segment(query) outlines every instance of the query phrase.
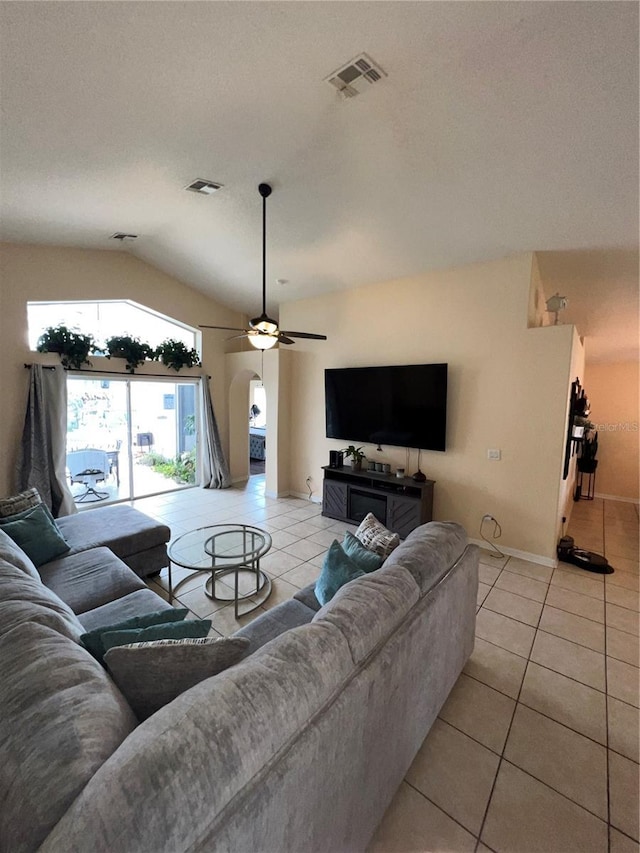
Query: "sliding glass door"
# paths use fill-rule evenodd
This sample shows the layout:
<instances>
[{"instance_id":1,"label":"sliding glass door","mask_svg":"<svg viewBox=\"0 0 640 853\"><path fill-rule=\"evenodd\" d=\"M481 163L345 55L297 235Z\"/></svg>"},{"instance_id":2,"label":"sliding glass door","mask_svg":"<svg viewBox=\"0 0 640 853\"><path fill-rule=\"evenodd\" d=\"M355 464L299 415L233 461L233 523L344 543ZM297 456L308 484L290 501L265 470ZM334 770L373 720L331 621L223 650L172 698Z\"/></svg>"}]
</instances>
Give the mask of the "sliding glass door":
<instances>
[{"instance_id":1,"label":"sliding glass door","mask_svg":"<svg viewBox=\"0 0 640 853\"><path fill-rule=\"evenodd\" d=\"M101 498L89 495L78 504L105 503L141 497L195 485L198 481L197 464L197 381L178 382L134 377L128 378L110 375L100 378L68 377L67 459L72 491L77 499L86 490L82 479L74 482L77 471L71 470L82 457L77 452L90 449L104 451L107 457L95 457L105 469L95 488Z\"/></svg>"}]
</instances>

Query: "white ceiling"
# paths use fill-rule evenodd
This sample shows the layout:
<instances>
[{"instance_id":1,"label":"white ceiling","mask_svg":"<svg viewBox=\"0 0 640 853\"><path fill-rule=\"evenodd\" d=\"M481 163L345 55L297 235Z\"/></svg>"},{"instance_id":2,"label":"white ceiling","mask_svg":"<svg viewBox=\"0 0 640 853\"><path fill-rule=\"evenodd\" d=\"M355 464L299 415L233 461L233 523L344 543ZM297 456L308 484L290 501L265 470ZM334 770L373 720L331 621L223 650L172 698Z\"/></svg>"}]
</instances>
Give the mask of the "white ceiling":
<instances>
[{"instance_id":1,"label":"white ceiling","mask_svg":"<svg viewBox=\"0 0 640 853\"><path fill-rule=\"evenodd\" d=\"M580 252L633 250L638 244L638 3L612 2L149 2L2 2L2 117L0 239L96 248L123 248L108 237L117 230L140 235L131 252L243 312L258 313L261 281L261 203L256 184L266 180L275 187L268 206L268 281L271 311L286 300L524 251ZM364 50L382 66L389 76L356 99L344 100L322 79ZM182 190L194 178L209 178L226 185L214 196L199 196ZM592 277L591 289L606 287L606 281Z\"/></svg>"}]
</instances>

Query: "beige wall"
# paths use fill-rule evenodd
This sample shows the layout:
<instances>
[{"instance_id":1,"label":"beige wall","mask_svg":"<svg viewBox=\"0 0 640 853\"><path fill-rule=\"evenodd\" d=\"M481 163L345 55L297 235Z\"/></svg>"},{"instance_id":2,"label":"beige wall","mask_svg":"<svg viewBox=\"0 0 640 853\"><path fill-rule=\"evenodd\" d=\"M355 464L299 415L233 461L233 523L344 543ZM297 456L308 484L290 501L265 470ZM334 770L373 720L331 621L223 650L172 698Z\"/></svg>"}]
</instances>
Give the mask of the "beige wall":
<instances>
[{"instance_id":1,"label":"beige wall","mask_svg":"<svg viewBox=\"0 0 640 853\"><path fill-rule=\"evenodd\" d=\"M27 302L41 300L111 299L128 298L195 327L202 322L238 325L242 317L126 252L102 251L0 243L0 391L2 402L0 442L0 496L12 492L15 454L22 428L28 376L22 365L35 357L28 349L27 325ZM220 332L203 334L203 366L212 377L210 385L223 442L227 446L228 436L225 386L224 337ZM160 365L154 365L154 372L168 371Z\"/></svg>"},{"instance_id":2,"label":"beige wall","mask_svg":"<svg viewBox=\"0 0 640 853\"><path fill-rule=\"evenodd\" d=\"M590 420L598 429L598 457L599 461L596 478L596 490L598 494L617 497L635 501L639 501L639 440L638 423L640 419L639 408L639 366L637 362L617 363L588 363L585 370L584 385L591 407Z\"/></svg>"},{"instance_id":3,"label":"beige wall","mask_svg":"<svg viewBox=\"0 0 640 853\"><path fill-rule=\"evenodd\" d=\"M552 323L551 316L546 309L546 301L548 297L545 292L545 288L541 278L537 255L534 253L532 258L528 313L528 325L530 328L549 325Z\"/></svg>"},{"instance_id":4,"label":"beige wall","mask_svg":"<svg viewBox=\"0 0 640 853\"><path fill-rule=\"evenodd\" d=\"M558 504L557 536L558 540L568 526L574 504L573 497L575 489L577 455L572 447L569 469L567 478L560 481L560 488ZM571 350L571 358L568 370L565 416L565 428L564 437L565 443L569 426L569 418L571 387L572 382L579 378L581 385L584 381L585 348L574 326ZM566 450L566 444L562 459L562 470L564 473L564 454ZM565 520L563 529L563 516Z\"/></svg>"},{"instance_id":5,"label":"beige wall","mask_svg":"<svg viewBox=\"0 0 640 853\"><path fill-rule=\"evenodd\" d=\"M328 463L329 451L347 444L325 438L324 368L442 361L449 363L448 444L446 453L423 452L421 467L426 476L436 480L434 517L462 522L471 537L476 538L483 513L495 515L504 530L499 544L552 561L555 556L558 508L566 423L566 406L574 327L556 326L528 328L533 257L529 254L498 261L428 274L287 304L281 307L281 326L327 333L328 342L299 341L291 355L292 432L290 450L292 492L305 493L305 479L310 475L315 496L322 495L322 466ZM404 467L405 449L386 447L379 454L373 445L364 447L371 458ZM500 448L503 459L497 463L487 459L488 448ZM415 451L408 468L416 470Z\"/></svg>"}]
</instances>

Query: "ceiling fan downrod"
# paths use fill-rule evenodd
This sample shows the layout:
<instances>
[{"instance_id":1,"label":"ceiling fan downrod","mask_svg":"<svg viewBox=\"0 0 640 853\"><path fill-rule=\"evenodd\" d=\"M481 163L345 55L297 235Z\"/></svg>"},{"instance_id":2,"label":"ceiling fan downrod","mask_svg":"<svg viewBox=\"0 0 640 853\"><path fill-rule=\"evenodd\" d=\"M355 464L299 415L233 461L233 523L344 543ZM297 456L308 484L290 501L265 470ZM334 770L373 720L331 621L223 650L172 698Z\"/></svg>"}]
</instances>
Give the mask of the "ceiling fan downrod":
<instances>
[{"instance_id":1,"label":"ceiling fan downrod","mask_svg":"<svg viewBox=\"0 0 640 853\"><path fill-rule=\"evenodd\" d=\"M270 196L272 189L270 185L262 182L258 187L259 192L263 200L263 223L262 234L263 238L262 257L262 313L259 317L255 318L250 321L250 326L257 331L263 334L272 335L276 334L278 330L278 324L266 315L266 199Z\"/></svg>"}]
</instances>

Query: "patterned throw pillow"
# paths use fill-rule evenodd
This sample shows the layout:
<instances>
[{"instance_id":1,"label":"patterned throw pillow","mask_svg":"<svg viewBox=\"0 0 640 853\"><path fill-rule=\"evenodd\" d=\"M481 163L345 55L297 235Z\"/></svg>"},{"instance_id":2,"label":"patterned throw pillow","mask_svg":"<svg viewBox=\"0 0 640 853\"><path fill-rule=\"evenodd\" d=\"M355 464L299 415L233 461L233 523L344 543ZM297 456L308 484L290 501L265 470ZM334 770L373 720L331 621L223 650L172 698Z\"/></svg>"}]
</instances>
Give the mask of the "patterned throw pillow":
<instances>
[{"instance_id":1,"label":"patterned throw pillow","mask_svg":"<svg viewBox=\"0 0 640 853\"><path fill-rule=\"evenodd\" d=\"M355 533L356 538L369 550L377 554L386 559L395 548L399 545L400 541L398 534L390 532L372 513L368 513L361 523Z\"/></svg>"},{"instance_id":2,"label":"patterned throw pillow","mask_svg":"<svg viewBox=\"0 0 640 853\"><path fill-rule=\"evenodd\" d=\"M129 644L112 648L105 654L105 662L115 682L131 706L140 721L145 719L194 685L225 670L243 658L250 643L246 637L224 638L167 639Z\"/></svg>"},{"instance_id":3,"label":"patterned throw pillow","mask_svg":"<svg viewBox=\"0 0 640 853\"><path fill-rule=\"evenodd\" d=\"M0 500L0 518L5 518L27 510L36 506L42 502L41 498L36 488L32 487L16 495Z\"/></svg>"}]
</instances>

